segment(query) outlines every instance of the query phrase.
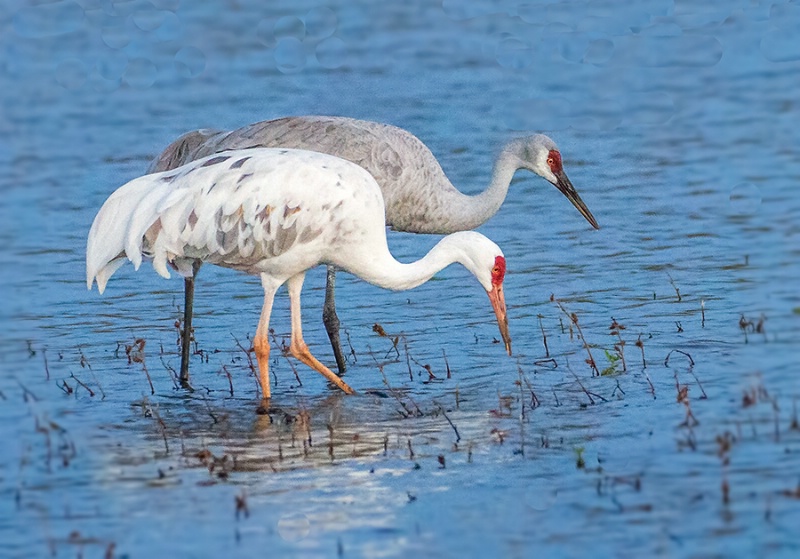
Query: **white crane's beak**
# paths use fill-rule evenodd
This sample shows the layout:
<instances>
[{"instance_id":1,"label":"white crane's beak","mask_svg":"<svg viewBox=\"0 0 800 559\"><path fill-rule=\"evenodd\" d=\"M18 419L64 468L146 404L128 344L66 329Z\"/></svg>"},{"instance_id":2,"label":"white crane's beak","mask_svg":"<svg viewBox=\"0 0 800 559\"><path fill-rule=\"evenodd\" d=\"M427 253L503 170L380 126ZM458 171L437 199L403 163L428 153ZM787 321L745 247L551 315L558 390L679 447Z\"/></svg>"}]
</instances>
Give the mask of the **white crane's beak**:
<instances>
[{"instance_id":1,"label":"white crane's beak","mask_svg":"<svg viewBox=\"0 0 800 559\"><path fill-rule=\"evenodd\" d=\"M558 190L564 194L568 199L578 210L581 214L595 229L599 229L598 223L571 183L565 172L562 170L556 174L556 181L554 184Z\"/></svg>"},{"instance_id":2,"label":"white crane's beak","mask_svg":"<svg viewBox=\"0 0 800 559\"><path fill-rule=\"evenodd\" d=\"M512 354L511 345L511 340L509 332L507 314L503 291L503 284L494 284L491 290L487 292L498 322L500 333L505 345L505 348L509 356Z\"/></svg>"}]
</instances>

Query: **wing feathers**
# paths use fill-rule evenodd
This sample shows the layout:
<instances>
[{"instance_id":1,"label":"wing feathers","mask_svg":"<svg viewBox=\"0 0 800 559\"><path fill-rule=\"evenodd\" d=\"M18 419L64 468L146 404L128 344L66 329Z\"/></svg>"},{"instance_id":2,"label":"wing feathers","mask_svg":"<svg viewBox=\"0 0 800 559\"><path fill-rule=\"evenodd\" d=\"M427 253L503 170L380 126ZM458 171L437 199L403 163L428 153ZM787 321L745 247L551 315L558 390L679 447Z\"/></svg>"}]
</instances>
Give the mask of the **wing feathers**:
<instances>
[{"instance_id":1,"label":"wing feathers","mask_svg":"<svg viewBox=\"0 0 800 559\"><path fill-rule=\"evenodd\" d=\"M312 243L323 234L325 223L333 236L342 232L330 223L344 200L357 197L359 189L367 189L379 197L379 188L364 170L354 164L324 154L294 150L259 148L218 153L173 170L144 176L123 185L109 197L96 216L87 243L87 285L90 289L96 278L100 290L104 289L109 277L128 259L138 269L144 258L150 259L159 274L168 278L170 266L184 274L191 273L191 260L200 259L226 266L251 270L260 261L285 253L297 245Z\"/></svg>"}]
</instances>

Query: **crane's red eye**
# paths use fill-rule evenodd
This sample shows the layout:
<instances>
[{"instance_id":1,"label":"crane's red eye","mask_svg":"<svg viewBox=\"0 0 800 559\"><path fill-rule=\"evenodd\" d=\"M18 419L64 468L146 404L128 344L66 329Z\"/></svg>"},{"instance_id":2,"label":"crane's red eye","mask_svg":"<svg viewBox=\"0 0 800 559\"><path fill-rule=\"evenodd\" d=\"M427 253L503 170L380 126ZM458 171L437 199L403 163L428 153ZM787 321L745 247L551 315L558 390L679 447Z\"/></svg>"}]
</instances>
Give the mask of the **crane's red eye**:
<instances>
[{"instance_id":1,"label":"crane's red eye","mask_svg":"<svg viewBox=\"0 0 800 559\"><path fill-rule=\"evenodd\" d=\"M505 275L506 269L506 262L503 256L497 256L495 260L495 265L493 268L491 273L492 277L492 284L497 286L502 284Z\"/></svg>"},{"instance_id":2,"label":"crane's red eye","mask_svg":"<svg viewBox=\"0 0 800 559\"><path fill-rule=\"evenodd\" d=\"M562 161L560 153L556 150L551 150L548 155L547 163L551 171L555 174L562 172Z\"/></svg>"}]
</instances>

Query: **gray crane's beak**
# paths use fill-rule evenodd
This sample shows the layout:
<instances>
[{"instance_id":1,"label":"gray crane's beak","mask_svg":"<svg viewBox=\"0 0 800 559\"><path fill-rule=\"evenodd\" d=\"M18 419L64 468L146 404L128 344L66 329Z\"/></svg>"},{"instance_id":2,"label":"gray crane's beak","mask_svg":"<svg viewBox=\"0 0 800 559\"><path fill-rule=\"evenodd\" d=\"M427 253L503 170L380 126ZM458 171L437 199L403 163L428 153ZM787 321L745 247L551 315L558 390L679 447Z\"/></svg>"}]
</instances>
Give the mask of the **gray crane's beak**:
<instances>
[{"instance_id":1,"label":"gray crane's beak","mask_svg":"<svg viewBox=\"0 0 800 559\"><path fill-rule=\"evenodd\" d=\"M502 283L493 285L492 290L487 292L493 308L496 315L501 336L504 342L506 350L509 356L512 354L511 347L511 340L509 332L506 307L503 291Z\"/></svg>"},{"instance_id":2,"label":"gray crane's beak","mask_svg":"<svg viewBox=\"0 0 800 559\"><path fill-rule=\"evenodd\" d=\"M556 181L554 184L559 191L566 196L571 203L576 207L581 214L595 229L599 229L599 225L590 211L583 201L567 176L563 171L556 174Z\"/></svg>"}]
</instances>

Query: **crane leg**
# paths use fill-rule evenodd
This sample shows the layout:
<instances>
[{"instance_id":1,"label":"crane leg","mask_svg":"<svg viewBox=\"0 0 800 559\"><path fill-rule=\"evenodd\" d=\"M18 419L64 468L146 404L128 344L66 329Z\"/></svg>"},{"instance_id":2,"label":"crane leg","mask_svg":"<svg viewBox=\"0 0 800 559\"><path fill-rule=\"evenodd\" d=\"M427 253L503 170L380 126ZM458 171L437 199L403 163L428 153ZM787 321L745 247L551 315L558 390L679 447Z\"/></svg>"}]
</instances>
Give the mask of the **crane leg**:
<instances>
[{"instance_id":1,"label":"crane leg","mask_svg":"<svg viewBox=\"0 0 800 559\"><path fill-rule=\"evenodd\" d=\"M302 336L300 294L305 274L301 273L289 279L287 283L287 288L289 292L291 309L291 320L292 326L290 351L293 356L308 366L314 369L324 376L327 380L334 384L347 394L353 394L356 392L338 376L317 360L310 352Z\"/></svg>"},{"instance_id":2,"label":"crane leg","mask_svg":"<svg viewBox=\"0 0 800 559\"><path fill-rule=\"evenodd\" d=\"M256 332L253 340L253 344L257 359L259 372L259 381L262 392L262 398L267 401L271 396L269 373L269 364L270 346L268 337L269 327L269 322L274 299L274 295L277 288L269 287L264 281L262 275L262 284L264 284L265 296L261 314Z\"/></svg>"},{"instance_id":3,"label":"crane leg","mask_svg":"<svg viewBox=\"0 0 800 559\"><path fill-rule=\"evenodd\" d=\"M184 308L184 316L181 334L181 360L179 378L182 388L191 388L189 381L189 362L191 351L191 343L193 335L192 325L194 292L195 280L202 261L195 260L192 265L192 277L185 277L184 284L185 289Z\"/></svg>"},{"instance_id":4,"label":"crane leg","mask_svg":"<svg viewBox=\"0 0 800 559\"><path fill-rule=\"evenodd\" d=\"M335 287L335 266L327 265L327 274L325 298L323 309L323 322L332 347L338 370L340 376L346 372L346 361L342 351L339 330L340 332L340 322L336 313L334 293Z\"/></svg>"}]
</instances>

